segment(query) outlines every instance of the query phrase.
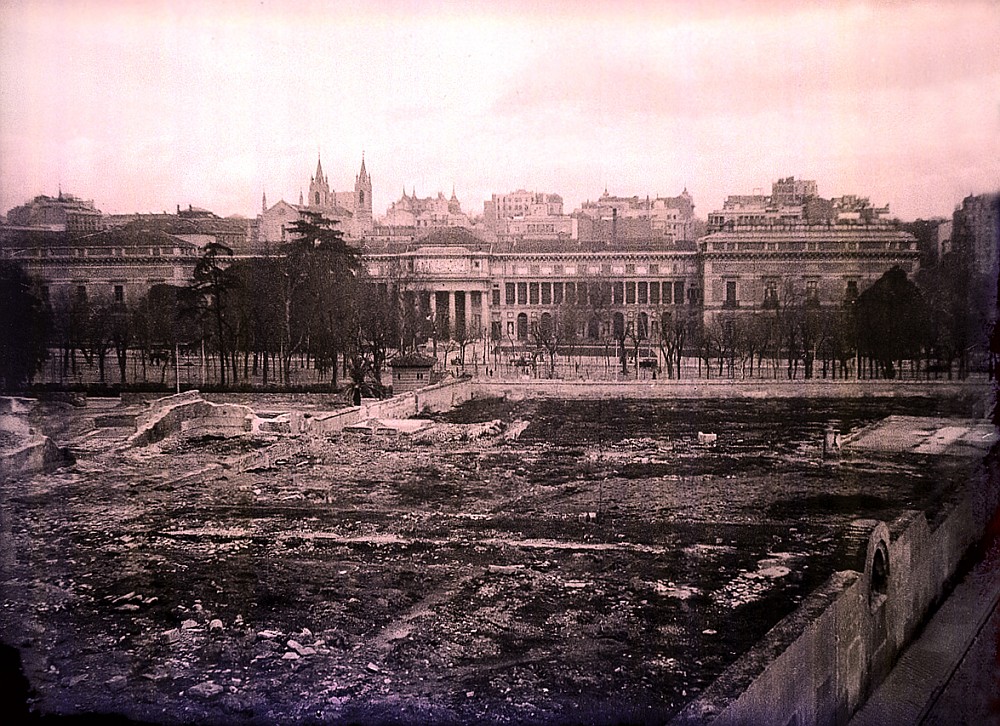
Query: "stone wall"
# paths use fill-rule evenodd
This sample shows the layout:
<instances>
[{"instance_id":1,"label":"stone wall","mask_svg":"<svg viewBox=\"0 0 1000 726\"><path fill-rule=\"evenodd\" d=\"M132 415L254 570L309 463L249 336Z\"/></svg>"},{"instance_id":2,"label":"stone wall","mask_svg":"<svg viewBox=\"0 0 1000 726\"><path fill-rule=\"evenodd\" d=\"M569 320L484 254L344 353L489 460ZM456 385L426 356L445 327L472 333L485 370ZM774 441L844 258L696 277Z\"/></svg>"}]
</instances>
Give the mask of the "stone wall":
<instances>
[{"instance_id":1,"label":"stone wall","mask_svg":"<svg viewBox=\"0 0 1000 726\"><path fill-rule=\"evenodd\" d=\"M236 404L217 404L203 400L198 391L189 391L151 401L148 409L138 414L136 418L136 431L128 440L129 446L144 446L161 440L172 434L183 431L189 435L207 434L232 436L248 432L252 429L253 414L250 408Z\"/></svg>"},{"instance_id":2,"label":"stone wall","mask_svg":"<svg viewBox=\"0 0 1000 726\"><path fill-rule=\"evenodd\" d=\"M50 471L72 463L72 458L67 451L61 449L47 436L35 431L28 418L32 407L35 403L34 399L11 397L0 397L0 432L13 442L0 449L0 479L4 480L27 476L40 472Z\"/></svg>"},{"instance_id":3,"label":"stone wall","mask_svg":"<svg viewBox=\"0 0 1000 726\"><path fill-rule=\"evenodd\" d=\"M389 419L398 418L408 418L423 412L438 412L445 411L473 397L474 383L468 378L447 380L418 390L404 393L382 400L365 400L360 407L352 407L330 412L313 415L306 426L307 431L320 434L340 431L345 427L373 418Z\"/></svg>"},{"instance_id":4,"label":"stone wall","mask_svg":"<svg viewBox=\"0 0 1000 726\"><path fill-rule=\"evenodd\" d=\"M775 380L771 381L718 379L610 381L556 380L534 379L520 381L507 380L475 379L473 384L474 398L503 397L513 400L530 398L579 399L598 399L747 398L753 399L826 397L833 398L897 397L920 396L947 397L957 395L974 396L985 402L991 399L992 386L986 381L949 381L822 380Z\"/></svg>"},{"instance_id":5,"label":"stone wall","mask_svg":"<svg viewBox=\"0 0 1000 726\"><path fill-rule=\"evenodd\" d=\"M947 589L966 551L980 538L997 507L1000 490L1000 466L992 460L968 487L966 496L952 505L933 529L922 512L907 512L889 524L867 520L856 521L846 534L842 555L845 569L837 573L772 630L679 715L673 723L747 724L751 723L844 724L888 674L895 661Z\"/></svg>"}]
</instances>

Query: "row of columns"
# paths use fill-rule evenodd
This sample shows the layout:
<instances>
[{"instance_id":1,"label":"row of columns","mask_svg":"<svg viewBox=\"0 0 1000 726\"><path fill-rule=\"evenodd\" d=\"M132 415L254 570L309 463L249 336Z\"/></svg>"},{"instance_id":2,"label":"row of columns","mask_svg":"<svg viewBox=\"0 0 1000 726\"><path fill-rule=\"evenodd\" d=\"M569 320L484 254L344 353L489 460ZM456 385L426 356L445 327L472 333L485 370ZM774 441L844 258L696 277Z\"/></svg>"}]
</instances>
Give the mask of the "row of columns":
<instances>
[{"instance_id":1,"label":"row of columns","mask_svg":"<svg viewBox=\"0 0 1000 726\"><path fill-rule=\"evenodd\" d=\"M480 304L476 310L472 310L472 291L462 290L432 290L430 294L430 311L431 320L436 323L438 319L439 296L447 296L447 319L450 326L454 326L457 322L457 310L461 307L464 325L469 325L471 315L479 313L481 325L486 319L486 304L487 293L480 291ZM460 298L461 305L457 304Z\"/></svg>"}]
</instances>

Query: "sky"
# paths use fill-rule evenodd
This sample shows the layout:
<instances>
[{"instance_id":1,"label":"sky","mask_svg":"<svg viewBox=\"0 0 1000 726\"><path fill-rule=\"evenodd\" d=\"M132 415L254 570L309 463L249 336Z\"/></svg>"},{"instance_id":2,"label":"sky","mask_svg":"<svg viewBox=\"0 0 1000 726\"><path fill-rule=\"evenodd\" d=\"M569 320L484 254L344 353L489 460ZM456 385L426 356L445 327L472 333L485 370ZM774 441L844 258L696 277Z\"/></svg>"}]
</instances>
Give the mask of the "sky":
<instances>
[{"instance_id":1,"label":"sky","mask_svg":"<svg viewBox=\"0 0 1000 726\"><path fill-rule=\"evenodd\" d=\"M992 1L898 2L624 2L295 2L63 0L59 2L0 0L0 213L39 194L71 193L93 201L105 213L170 211L189 204L226 215L259 213L262 195L295 203L315 170L318 153L333 190L351 190L363 155L373 182L374 213L379 216L405 191L423 196L455 190L465 212L479 214L489 196L522 189L562 194L567 213L606 190L615 195L673 196L688 188L703 219L730 194L769 193L771 182L786 176L817 180L821 197L860 193L905 220L949 215L964 196L1000 190L1000 4Z\"/></svg>"}]
</instances>

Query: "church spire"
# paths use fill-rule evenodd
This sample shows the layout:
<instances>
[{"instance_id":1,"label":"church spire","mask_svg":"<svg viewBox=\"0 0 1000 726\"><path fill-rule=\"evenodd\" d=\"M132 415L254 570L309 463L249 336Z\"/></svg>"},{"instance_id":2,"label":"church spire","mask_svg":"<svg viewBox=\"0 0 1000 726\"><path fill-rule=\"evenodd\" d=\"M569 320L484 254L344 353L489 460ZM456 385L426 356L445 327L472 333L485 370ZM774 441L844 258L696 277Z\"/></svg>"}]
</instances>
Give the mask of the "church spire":
<instances>
[{"instance_id":1,"label":"church spire","mask_svg":"<svg viewBox=\"0 0 1000 726\"><path fill-rule=\"evenodd\" d=\"M266 192L265 190L262 194L262 212L266 212L267 209Z\"/></svg>"},{"instance_id":2,"label":"church spire","mask_svg":"<svg viewBox=\"0 0 1000 726\"><path fill-rule=\"evenodd\" d=\"M320 155L318 153L317 158L317 164L315 176L315 180L319 183L321 183L325 180L323 174L321 163Z\"/></svg>"}]
</instances>

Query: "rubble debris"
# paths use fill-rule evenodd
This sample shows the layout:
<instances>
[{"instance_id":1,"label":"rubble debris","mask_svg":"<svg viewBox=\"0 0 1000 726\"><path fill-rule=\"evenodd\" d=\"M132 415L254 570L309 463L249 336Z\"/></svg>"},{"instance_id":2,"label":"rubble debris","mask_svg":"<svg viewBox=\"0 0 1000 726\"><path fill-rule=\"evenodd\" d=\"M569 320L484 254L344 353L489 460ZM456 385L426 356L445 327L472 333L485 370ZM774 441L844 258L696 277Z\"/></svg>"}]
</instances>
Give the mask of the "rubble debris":
<instances>
[{"instance_id":1,"label":"rubble debris","mask_svg":"<svg viewBox=\"0 0 1000 726\"><path fill-rule=\"evenodd\" d=\"M224 690L222 686L209 679L192 687L187 690L187 694L202 698L210 698L220 693Z\"/></svg>"},{"instance_id":2,"label":"rubble debris","mask_svg":"<svg viewBox=\"0 0 1000 726\"><path fill-rule=\"evenodd\" d=\"M358 433L370 435L384 435L413 434L429 428L433 426L433 422L423 419L404 419L370 418L363 421L344 427L344 433Z\"/></svg>"},{"instance_id":3,"label":"rubble debris","mask_svg":"<svg viewBox=\"0 0 1000 726\"><path fill-rule=\"evenodd\" d=\"M698 431L698 443L702 445L712 445L717 443L718 434L714 433L709 433Z\"/></svg>"},{"instance_id":4,"label":"rubble debris","mask_svg":"<svg viewBox=\"0 0 1000 726\"><path fill-rule=\"evenodd\" d=\"M506 441L514 441L518 440L522 433L527 429L530 424L530 421L516 420L509 424L503 435Z\"/></svg>"}]
</instances>

